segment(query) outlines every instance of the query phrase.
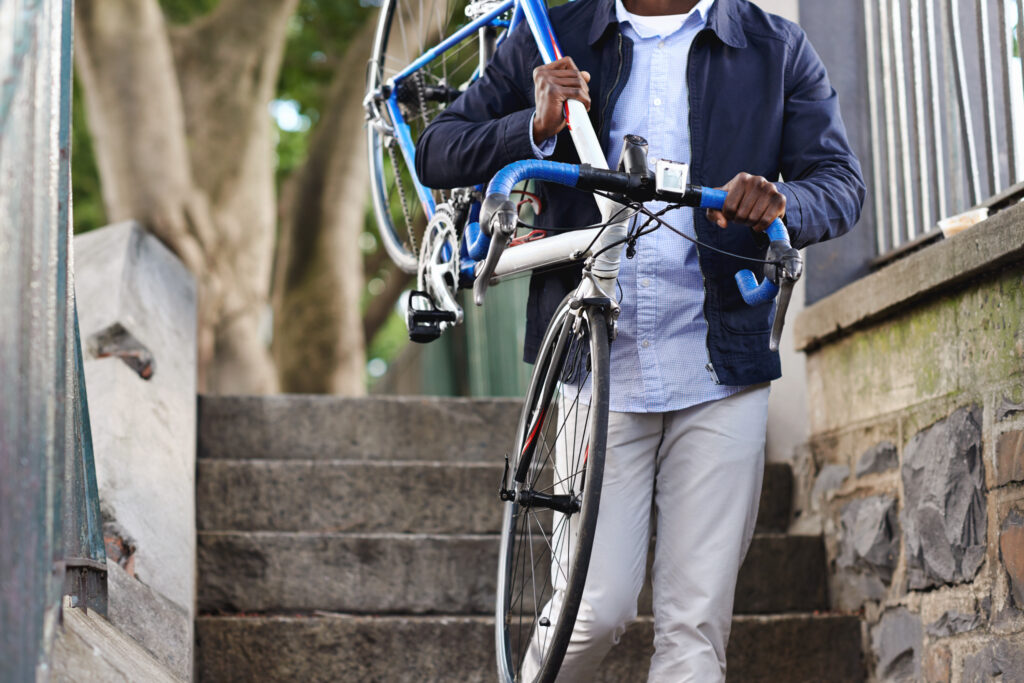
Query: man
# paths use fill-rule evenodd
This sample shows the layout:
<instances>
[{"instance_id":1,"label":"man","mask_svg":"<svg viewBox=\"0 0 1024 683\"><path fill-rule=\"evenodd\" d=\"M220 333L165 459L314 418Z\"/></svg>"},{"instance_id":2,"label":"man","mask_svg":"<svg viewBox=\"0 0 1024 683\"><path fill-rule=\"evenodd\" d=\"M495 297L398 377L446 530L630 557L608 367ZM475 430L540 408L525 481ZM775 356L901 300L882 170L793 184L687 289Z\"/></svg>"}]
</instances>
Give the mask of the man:
<instances>
[{"instance_id":1,"label":"man","mask_svg":"<svg viewBox=\"0 0 1024 683\"><path fill-rule=\"evenodd\" d=\"M648 139L650 157L691 163L691 183L722 187L729 192L722 212L679 209L665 216L676 228L728 252L763 258L766 243L760 232L781 215L797 248L842 234L857 221L865 193L860 167L847 142L836 98L821 62L798 27L743 0L581 0L550 11L565 58L543 67L529 31L522 26L502 44L485 75L429 126L417 145L417 171L427 186L450 187L486 182L499 168L518 159L543 157L579 163L561 115L566 99L578 99L586 105L611 166L617 161L624 134L633 133ZM753 533L761 486L769 382L781 375L778 355L768 350L771 304L751 307L743 303L731 276L742 264L662 230L638 242L635 258L622 260L619 335L611 347L611 396L606 469L594 549L583 601L559 680L592 681L604 655L635 616L645 568L651 503L657 508L657 539L653 571L655 642L649 681L723 681L736 578ZM579 268L535 274L531 281L525 355L532 362L547 322L559 302L578 280ZM591 196L559 186L541 187L543 210L536 222L543 227L586 225L599 219Z\"/></svg>"}]
</instances>

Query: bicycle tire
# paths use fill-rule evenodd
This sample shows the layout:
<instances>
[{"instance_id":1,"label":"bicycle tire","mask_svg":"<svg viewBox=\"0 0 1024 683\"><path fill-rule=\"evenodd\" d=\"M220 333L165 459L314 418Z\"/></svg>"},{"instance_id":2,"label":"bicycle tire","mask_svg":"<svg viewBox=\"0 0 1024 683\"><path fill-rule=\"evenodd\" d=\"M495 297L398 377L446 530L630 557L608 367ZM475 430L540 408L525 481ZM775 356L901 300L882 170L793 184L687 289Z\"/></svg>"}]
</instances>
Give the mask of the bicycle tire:
<instances>
[{"instance_id":1,"label":"bicycle tire","mask_svg":"<svg viewBox=\"0 0 1024 683\"><path fill-rule=\"evenodd\" d=\"M608 382L609 342L606 315L598 308L588 308L580 315L581 329L574 332L568 296L555 314L542 342L518 425L515 462L510 468L510 481L529 458L526 480L534 484L517 487L516 499L505 503L499 564L495 622L496 651L499 679L505 683L553 682L564 658L582 598L598 516L608 422ZM563 482L563 495L579 497L580 511L569 514L519 505L521 489L537 491L537 485L557 493L554 482ZM571 465L555 475L555 449L559 438L572 445ZM586 371L590 377L590 402L580 430L580 394L586 390L586 381L566 381L574 373ZM531 644L536 640L527 669L536 669L536 675L522 671ZM553 406L569 406L568 410L558 409L554 425L548 420ZM555 547L565 562L552 562ZM560 386L552 390L551 377L558 377ZM547 486L546 471L551 470L551 486ZM554 584L563 583L557 598Z\"/></svg>"},{"instance_id":2,"label":"bicycle tire","mask_svg":"<svg viewBox=\"0 0 1024 683\"><path fill-rule=\"evenodd\" d=\"M409 167L393 137L384 131L395 127L386 107L378 106L367 125L367 147L372 199L380 240L388 255L402 271L414 274L417 270L419 242L426 227L427 215L413 184L415 170ZM438 44L466 21L464 0L434 0L426 9L420 0L385 0L379 18L367 74L367 95L375 91L431 47ZM426 126L448 103L444 93L453 96L472 76L479 63L479 44L476 36L471 36L419 69L414 76L406 80L397 96L414 144ZM444 200L443 193L431 190L436 204Z\"/></svg>"}]
</instances>

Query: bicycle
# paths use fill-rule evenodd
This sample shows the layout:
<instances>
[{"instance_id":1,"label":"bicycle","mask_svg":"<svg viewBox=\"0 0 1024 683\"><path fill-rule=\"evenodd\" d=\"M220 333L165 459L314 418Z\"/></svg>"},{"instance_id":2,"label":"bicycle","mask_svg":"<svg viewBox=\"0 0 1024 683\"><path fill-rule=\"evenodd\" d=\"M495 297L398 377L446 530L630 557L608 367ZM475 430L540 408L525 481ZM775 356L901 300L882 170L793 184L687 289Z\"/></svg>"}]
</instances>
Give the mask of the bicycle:
<instances>
[{"instance_id":1,"label":"bicycle","mask_svg":"<svg viewBox=\"0 0 1024 683\"><path fill-rule=\"evenodd\" d=\"M481 75L500 40L525 21L546 64L562 56L542 0L476 0L446 4L436 21L406 13L412 2L385 0L367 76L368 145L374 207L384 249L401 269L417 275L417 289L409 294L406 323L412 340L427 343L463 319L456 292L472 287L475 304L482 305L489 285L522 272L561 264L583 263L581 284L560 304L545 332L520 416L513 460L507 456L499 494L504 506L495 616L496 665L501 681L553 681L564 657L583 593L600 502L609 402L609 344L614 340L618 305L614 295L623 244L629 251L640 237L662 227L679 232L642 204L658 198L682 206L722 208L726 192L688 185L688 166L660 159L651 173L643 139L627 135L617 170L610 170L582 103L569 101L565 112L581 165L535 160L517 161L498 172L484 192L482 186L435 193L420 183L415 171L415 140L432 118ZM513 187L526 180L561 183L593 192L601 213L600 223L548 236L515 237L521 223ZM747 269L735 275L744 300L750 305L778 300L770 340L776 351L792 287L802 273L802 261L778 218L766 231L771 240L765 260L729 254L765 266L762 283ZM406 185L414 189L420 204L409 206ZM409 24L414 22L415 45L409 45ZM396 47L394 37L406 39Z\"/></svg>"}]
</instances>

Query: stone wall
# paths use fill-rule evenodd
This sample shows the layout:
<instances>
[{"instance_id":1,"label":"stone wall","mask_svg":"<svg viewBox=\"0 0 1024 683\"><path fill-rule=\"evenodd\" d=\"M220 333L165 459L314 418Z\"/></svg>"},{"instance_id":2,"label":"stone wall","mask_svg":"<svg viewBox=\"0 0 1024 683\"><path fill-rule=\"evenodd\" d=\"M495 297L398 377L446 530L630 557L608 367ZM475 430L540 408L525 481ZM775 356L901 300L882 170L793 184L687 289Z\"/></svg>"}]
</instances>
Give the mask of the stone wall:
<instances>
[{"instance_id":1,"label":"stone wall","mask_svg":"<svg viewBox=\"0 0 1024 683\"><path fill-rule=\"evenodd\" d=\"M798 458L797 529L825 531L830 565L831 602L836 609L862 612L864 645L874 680L966 682L998 680L1024 681L1024 205L1016 205L952 239L934 244L848 287L807 309L796 323L797 346L806 350L811 439Z\"/></svg>"}]
</instances>

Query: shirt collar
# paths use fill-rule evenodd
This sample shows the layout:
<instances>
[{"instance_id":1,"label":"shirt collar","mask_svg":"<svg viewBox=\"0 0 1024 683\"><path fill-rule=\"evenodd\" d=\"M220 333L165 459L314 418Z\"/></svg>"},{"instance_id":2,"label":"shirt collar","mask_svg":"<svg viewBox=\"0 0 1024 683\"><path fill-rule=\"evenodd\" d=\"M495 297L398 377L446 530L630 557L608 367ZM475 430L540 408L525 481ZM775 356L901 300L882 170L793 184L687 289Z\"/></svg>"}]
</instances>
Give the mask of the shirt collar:
<instances>
[{"instance_id":1,"label":"shirt collar","mask_svg":"<svg viewBox=\"0 0 1024 683\"><path fill-rule=\"evenodd\" d=\"M706 21L707 28L713 32L726 44L732 47L741 48L747 45L738 14L737 0L701 0L695 8L697 9L706 3L707 7L701 10L701 15ZM588 37L588 43L593 46L604 36L611 24L617 24L616 6L620 0L597 0L594 16Z\"/></svg>"},{"instance_id":2,"label":"shirt collar","mask_svg":"<svg viewBox=\"0 0 1024 683\"><path fill-rule=\"evenodd\" d=\"M693 14L696 13L696 18L702 28L706 23L708 13L715 0L700 0L691 11L691 13L684 24L696 21ZM629 21L627 11L622 0L614 0L616 21L621 24Z\"/></svg>"}]
</instances>

